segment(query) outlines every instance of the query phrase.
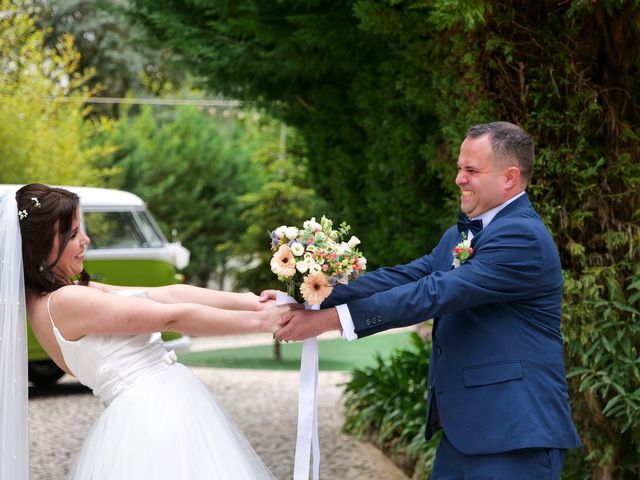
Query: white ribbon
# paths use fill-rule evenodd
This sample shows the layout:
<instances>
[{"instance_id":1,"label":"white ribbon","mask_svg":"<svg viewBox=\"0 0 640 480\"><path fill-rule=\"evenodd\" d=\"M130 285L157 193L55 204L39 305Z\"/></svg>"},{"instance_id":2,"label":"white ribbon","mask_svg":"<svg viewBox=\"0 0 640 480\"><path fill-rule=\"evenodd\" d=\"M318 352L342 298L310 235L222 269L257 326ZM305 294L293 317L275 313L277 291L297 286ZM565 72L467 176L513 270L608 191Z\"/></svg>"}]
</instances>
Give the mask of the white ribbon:
<instances>
[{"instance_id":1,"label":"white ribbon","mask_svg":"<svg viewBox=\"0 0 640 480\"><path fill-rule=\"evenodd\" d=\"M317 415L318 360L318 350L317 337L304 340L302 346L298 411L298 423L293 480L309 480L309 466L311 454L311 449L313 446L313 480L319 480L319 469L320 453L318 436ZM276 301L277 305L296 303L294 299L279 290L276 294ZM315 310L319 309L319 305L305 306L305 308Z\"/></svg>"}]
</instances>

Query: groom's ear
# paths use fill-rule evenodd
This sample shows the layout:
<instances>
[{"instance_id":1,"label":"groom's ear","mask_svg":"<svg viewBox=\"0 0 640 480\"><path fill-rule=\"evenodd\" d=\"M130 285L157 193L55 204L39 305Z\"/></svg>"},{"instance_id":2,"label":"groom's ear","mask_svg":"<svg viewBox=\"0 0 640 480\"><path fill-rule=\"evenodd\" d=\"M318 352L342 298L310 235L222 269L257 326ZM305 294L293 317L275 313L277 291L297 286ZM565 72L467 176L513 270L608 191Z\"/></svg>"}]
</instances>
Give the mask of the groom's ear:
<instances>
[{"instance_id":1,"label":"groom's ear","mask_svg":"<svg viewBox=\"0 0 640 480\"><path fill-rule=\"evenodd\" d=\"M521 187L521 176L520 169L516 166L513 165L506 168L504 172L505 184L505 189L509 190L515 187Z\"/></svg>"}]
</instances>

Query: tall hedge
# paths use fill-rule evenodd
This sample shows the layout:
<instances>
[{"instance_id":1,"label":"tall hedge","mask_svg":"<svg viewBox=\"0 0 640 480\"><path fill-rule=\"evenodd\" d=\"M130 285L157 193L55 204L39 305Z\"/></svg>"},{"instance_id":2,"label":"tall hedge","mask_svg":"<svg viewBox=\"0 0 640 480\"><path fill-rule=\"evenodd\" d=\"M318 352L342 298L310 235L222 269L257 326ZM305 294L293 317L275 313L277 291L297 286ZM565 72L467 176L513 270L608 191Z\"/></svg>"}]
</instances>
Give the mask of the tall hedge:
<instances>
[{"instance_id":1,"label":"tall hedge","mask_svg":"<svg viewBox=\"0 0 640 480\"><path fill-rule=\"evenodd\" d=\"M178 52L211 90L264 105L296 127L307 141L311 175L332 206L342 212L362 239L373 265L404 261L428 251L446 224L452 223L456 202L453 180L458 147L469 124L499 119L518 123L533 135L537 146L537 163L529 193L553 233L561 255L565 279L563 331L574 416L585 447L568 459L573 473L595 478L637 478L640 474L637 453L640 449L640 266L640 229L639 94L640 4L636 1L615 0L519 1L460 0L308 1L232 0L170 1L134 0L134 15L158 38Z\"/></svg>"}]
</instances>

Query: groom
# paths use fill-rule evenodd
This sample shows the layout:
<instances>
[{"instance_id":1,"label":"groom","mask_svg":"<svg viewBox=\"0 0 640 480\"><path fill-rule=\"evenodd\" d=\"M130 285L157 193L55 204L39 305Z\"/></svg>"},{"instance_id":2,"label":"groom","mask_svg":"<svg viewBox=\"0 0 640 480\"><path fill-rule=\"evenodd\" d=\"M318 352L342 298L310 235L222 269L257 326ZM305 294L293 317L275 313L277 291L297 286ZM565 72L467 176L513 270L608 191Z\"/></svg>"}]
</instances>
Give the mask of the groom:
<instances>
[{"instance_id":1,"label":"groom","mask_svg":"<svg viewBox=\"0 0 640 480\"><path fill-rule=\"evenodd\" d=\"M572 422L563 362L563 344L560 331L562 279L559 255L548 230L532 207L525 190L532 173L535 153L530 135L517 126L503 121L471 126L460 148L456 183L459 187L462 214L458 224L448 229L432 252L410 263L371 272L348 285L338 285L319 311L296 310L285 315L276 336L284 340L299 340L340 328L350 340L433 318L426 433L428 440L438 428L444 430L432 472L432 479L559 479L566 449L582 445ZM464 240L471 240L472 253L468 258L452 252ZM274 294L264 291L264 299Z\"/></svg>"}]
</instances>

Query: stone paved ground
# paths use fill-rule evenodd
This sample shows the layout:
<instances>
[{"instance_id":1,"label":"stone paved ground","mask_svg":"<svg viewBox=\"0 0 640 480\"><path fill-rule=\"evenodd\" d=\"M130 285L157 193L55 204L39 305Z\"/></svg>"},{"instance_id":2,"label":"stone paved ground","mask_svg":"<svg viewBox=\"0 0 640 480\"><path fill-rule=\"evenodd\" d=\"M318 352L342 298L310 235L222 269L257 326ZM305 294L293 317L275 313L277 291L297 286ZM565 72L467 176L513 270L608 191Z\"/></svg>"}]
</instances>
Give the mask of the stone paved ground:
<instances>
[{"instance_id":1,"label":"stone paved ground","mask_svg":"<svg viewBox=\"0 0 640 480\"><path fill-rule=\"evenodd\" d=\"M297 393L299 374L294 372L194 368L195 372L209 388L245 434L261 457L279 480L286 480L292 478L297 414ZM68 376L55 389L30 391L31 480L58 480L64 478L88 430L102 409L100 402L89 392ZM407 480L406 476L370 444L358 441L340 432L343 419L339 403L342 389L337 385L348 380L348 374L340 372L321 372L319 382L319 412L318 416L321 456L320 476L324 479L365 480Z\"/></svg>"}]
</instances>

